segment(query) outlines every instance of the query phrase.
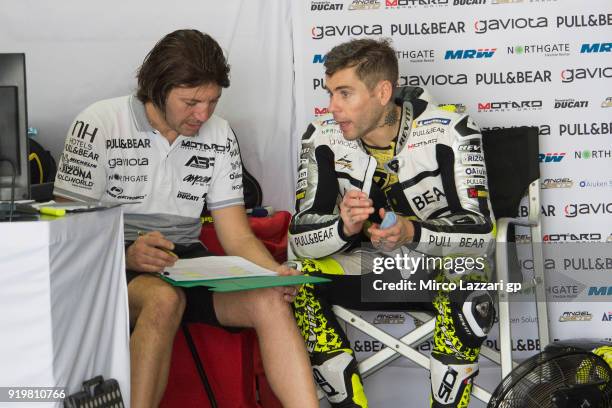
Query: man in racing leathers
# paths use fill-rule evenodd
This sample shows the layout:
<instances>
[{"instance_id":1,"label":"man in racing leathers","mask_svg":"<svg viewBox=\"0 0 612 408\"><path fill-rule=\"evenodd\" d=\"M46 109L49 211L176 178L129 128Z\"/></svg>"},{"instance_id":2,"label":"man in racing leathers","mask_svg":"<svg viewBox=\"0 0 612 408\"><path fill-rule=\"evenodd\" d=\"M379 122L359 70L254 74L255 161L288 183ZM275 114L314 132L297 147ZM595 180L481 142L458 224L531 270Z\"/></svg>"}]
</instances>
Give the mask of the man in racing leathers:
<instances>
[{"instance_id":1,"label":"man in racing leathers","mask_svg":"<svg viewBox=\"0 0 612 408\"><path fill-rule=\"evenodd\" d=\"M304 285L294 303L295 314L310 354L315 378L334 407L366 407L367 403L353 350L330 309L332 304L364 310L422 309L424 301L435 312L436 324L431 362L431 407L468 407L473 377L478 373L477 360L480 348L494 320L494 308L491 296L485 291L438 290L427 293L405 292L404 298L366 302L362 296L363 276L372 276L370 263L362 262L363 244L370 243L384 256L409 253L445 260L466 256L487 256L494 229L488 197L487 181L479 129L467 115L436 107L424 89L413 87L396 88L398 69L396 54L386 40L359 39L338 45L326 55L326 87L330 97L329 114L310 124L302 140L295 213L290 226L289 256L305 273L322 273L333 281L328 285ZM408 279L432 279L437 282L486 281L487 267L460 270L447 267L418 271ZM396 224L383 230L378 223L390 209L398 215Z\"/></svg>"}]
</instances>

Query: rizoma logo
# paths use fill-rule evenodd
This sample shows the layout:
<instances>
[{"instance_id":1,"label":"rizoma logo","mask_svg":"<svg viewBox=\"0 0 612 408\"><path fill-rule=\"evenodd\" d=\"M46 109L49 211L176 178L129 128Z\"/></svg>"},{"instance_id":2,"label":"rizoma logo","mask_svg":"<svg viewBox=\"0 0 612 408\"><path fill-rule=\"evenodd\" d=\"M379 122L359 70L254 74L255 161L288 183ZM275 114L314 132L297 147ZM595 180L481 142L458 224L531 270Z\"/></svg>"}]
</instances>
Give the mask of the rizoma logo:
<instances>
[{"instance_id":1,"label":"rizoma logo","mask_svg":"<svg viewBox=\"0 0 612 408\"><path fill-rule=\"evenodd\" d=\"M446 60L453 59L475 59L492 58L497 49L495 48L479 48L481 49L451 50L447 50L444 59Z\"/></svg>"},{"instance_id":2,"label":"rizoma logo","mask_svg":"<svg viewBox=\"0 0 612 408\"><path fill-rule=\"evenodd\" d=\"M612 214L612 202L606 203L601 202L597 204L587 203L569 204L564 207L564 213L565 217L571 218L575 218L579 215L589 215L608 214Z\"/></svg>"},{"instance_id":3,"label":"rizoma logo","mask_svg":"<svg viewBox=\"0 0 612 408\"><path fill-rule=\"evenodd\" d=\"M377 24L375 25L348 25L338 26L334 25L324 26L314 26L311 30L312 39L323 39L324 37L347 36L355 36L372 35L370 36L382 35L382 26Z\"/></svg>"},{"instance_id":4,"label":"rizoma logo","mask_svg":"<svg viewBox=\"0 0 612 408\"><path fill-rule=\"evenodd\" d=\"M313 59L312 63L315 64L320 63L324 63L326 59L326 55L319 54L315 54L313 58Z\"/></svg>"},{"instance_id":5,"label":"rizoma logo","mask_svg":"<svg viewBox=\"0 0 612 408\"><path fill-rule=\"evenodd\" d=\"M598 53L611 52L612 50L612 43L608 42L609 43L585 43L581 45L581 48L580 53Z\"/></svg>"},{"instance_id":6,"label":"rizoma logo","mask_svg":"<svg viewBox=\"0 0 612 408\"><path fill-rule=\"evenodd\" d=\"M214 166L214 161L215 161L214 157L205 157L193 155L186 163L185 166L187 167L191 167L203 169L207 169L210 167Z\"/></svg>"},{"instance_id":7,"label":"rizoma logo","mask_svg":"<svg viewBox=\"0 0 612 408\"><path fill-rule=\"evenodd\" d=\"M329 112L327 107L323 107L321 108L315 107L314 110L314 115L316 116L320 116L328 114Z\"/></svg>"},{"instance_id":8,"label":"rizoma logo","mask_svg":"<svg viewBox=\"0 0 612 408\"><path fill-rule=\"evenodd\" d=\"M478 103L478 111L481 112L507 111L512 110L524 111L525 110L537 110L542 109L543 104L541 100L528 100L524 101L510 101L496 102Z\"/></svg>"},{"instance_id":9,"label":"rizoma logo","mask_svg":"<svg viewBox=\"0 0 612 408\"><path fill-rule=\"evenodd\" d=\"M518 18L498 19L476 20L474 24L474 29L477 34L483 34L492 31L510 30L530 28L532 29L539 28L544 28L548 27L548 19L545 17L537 17L535 18Z\"/></svg>"},{"instance_id":10,"label":"rizoma logo","mask_svg":"<svg viewBox=\"0 0 612 408\"><path fill-rule=\"evenodd\" d=\"M561 71L561 77L562 83L570 83L576 80L591 79L595 79L612 78L612 67L597 67L593 68L585 68L565 69Z\"/></svg>"},{"instance_id":11,"label":"rizoma logo","mask_svg":"<svg viewBox=\"0 0 612 408\"><path fill-rule=\"evenodd\" d=\"M557 152L553 153L540 153L538 156L539 162L542 163L558 162L562 161L566 154L565 152L561 153L555 153Z\"/></svg>"},{"instance_id":12,"label":"rizoma logo","mask_svg":"<svg viewBox=\"0 0 612 408\"><path fill-rule=\"evenodd\" d=\"M591 286L593 287L589 287L588 294L588 296L612 296L612 286L601 286L597 287L595 286Z\"/></svg>"}]
</instances>

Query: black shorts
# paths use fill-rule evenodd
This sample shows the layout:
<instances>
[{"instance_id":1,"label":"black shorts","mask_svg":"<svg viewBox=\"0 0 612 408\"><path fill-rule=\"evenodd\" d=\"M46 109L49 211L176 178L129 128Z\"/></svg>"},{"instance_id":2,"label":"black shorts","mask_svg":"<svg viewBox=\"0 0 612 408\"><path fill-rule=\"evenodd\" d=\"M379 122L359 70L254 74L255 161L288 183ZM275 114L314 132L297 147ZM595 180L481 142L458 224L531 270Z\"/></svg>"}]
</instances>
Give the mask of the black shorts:
<instances>
[{"instance_id":1,"label":"black shorts","mask_svg":"<svg viewBox=\"0 0 612 408\"><path fill-rule=\"evenodd\" d=\"M208 287L200 286L186 288L181 288L184 292L186 296L186 308L183 317L183 321L189 323L205 323L219 327L223 327L231 331L235 330L221 325L218 320L214 309L213 294ZM209 252L205 246L199 242L185 245L176 244L173 252L181 258L190 258L212 256L213 254ZM127 285L135 278L144 273L131 270L126 270ZM128 247L133 242L126 242L125 247L127 252Z\"/></svg>"}]
</instances>

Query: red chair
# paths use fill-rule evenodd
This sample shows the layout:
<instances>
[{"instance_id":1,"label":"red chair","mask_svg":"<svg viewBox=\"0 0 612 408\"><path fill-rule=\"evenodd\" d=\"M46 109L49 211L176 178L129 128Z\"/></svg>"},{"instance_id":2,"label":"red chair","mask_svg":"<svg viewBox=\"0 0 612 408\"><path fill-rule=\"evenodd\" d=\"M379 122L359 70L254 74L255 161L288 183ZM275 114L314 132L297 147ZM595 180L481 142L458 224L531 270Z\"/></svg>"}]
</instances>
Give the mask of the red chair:
<instances>
[{"instance_id":1,"label":"red chair","mask_svg":"<svg viewBox=\"0 0 612 408\"><path fill-rule=\"evenodd\" d=\"M239 333L231 333L225 330L204 324L188 324L188 332L191 336L218 407L223 408L281 408L281 405L272 392L265 377L254 330L245 330ZM186 407L213 407L208 397L184 333L179 331L175 339L168 383L160 408ZM253 231L262 241L278 262L286 261L287 237L290 214L284 210L268 217L250 217L249 221ZM199 238L213 254L222 255L223 251L216 237L213 224L204 224Z\"/></svg>"}]
</instances>

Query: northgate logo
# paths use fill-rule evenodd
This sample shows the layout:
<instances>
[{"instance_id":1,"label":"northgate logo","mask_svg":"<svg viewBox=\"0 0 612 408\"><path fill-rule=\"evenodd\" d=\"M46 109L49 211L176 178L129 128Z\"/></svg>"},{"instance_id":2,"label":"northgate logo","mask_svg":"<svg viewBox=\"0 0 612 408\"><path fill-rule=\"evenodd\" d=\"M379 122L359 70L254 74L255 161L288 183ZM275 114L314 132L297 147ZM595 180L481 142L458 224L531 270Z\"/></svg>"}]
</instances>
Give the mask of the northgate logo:
<instances>
[{"instance_id":1,"label":"northgate logo","mask_svg":"<svg viewBox=\"0 0 612 408\"><path fill-rule=\"evenodd\" d=\"M447 50L444 59L446 60L453 59L475 59L492 58L497 49L495 48L478 48L480 49L452 50Z\"/></svg>"}]
</instances>

